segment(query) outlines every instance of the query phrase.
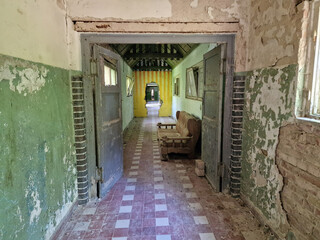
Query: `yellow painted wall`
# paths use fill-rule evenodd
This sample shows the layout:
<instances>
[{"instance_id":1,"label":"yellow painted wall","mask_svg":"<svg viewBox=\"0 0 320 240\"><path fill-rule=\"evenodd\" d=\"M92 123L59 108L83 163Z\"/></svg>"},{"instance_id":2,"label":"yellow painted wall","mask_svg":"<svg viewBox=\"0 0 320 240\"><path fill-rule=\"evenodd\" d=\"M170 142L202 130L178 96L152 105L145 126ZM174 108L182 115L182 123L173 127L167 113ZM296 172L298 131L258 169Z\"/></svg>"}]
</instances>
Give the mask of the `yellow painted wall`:
<instances>
[{"instance_id":1,"label":"yellow painted wall","mask_svg":"<svg viewBox=\"0 0 320 240\"><path fill-rule=\"evenodd\" d=\"M135 78L134 95L134 117L147 117L147 110L145 106L146 102L145 101L145 92L146 84L153 82L157 83L159 86L160 94L160 98L163 102L159 112L159 116L163 117L172 115L172 76L171 71L135 71L134 74Z\"/></svg>"}]
</instances>

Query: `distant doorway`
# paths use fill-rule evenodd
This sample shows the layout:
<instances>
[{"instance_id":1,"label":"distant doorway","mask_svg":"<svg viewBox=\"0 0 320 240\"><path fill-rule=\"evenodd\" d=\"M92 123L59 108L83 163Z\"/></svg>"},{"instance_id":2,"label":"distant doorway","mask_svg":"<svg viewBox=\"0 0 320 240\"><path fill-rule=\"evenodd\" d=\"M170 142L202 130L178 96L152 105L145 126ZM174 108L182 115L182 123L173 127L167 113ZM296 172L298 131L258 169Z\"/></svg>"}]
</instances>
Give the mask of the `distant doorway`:
<instances>
[{"instance_id":1,"label":"distant doorway","mask_svg":"<svg viewBox=\"0 0 320 240\"><path fill-rule=\"evenodd\" d=\"M145 98L147 111L147 115L150 116L154 116L158 117L159 116L159 112L162 102L162 101L160 98L160 92L158 84L154 82L152 82L147 84L146 85L145 94Z\"/></svg>"}]
</instances>

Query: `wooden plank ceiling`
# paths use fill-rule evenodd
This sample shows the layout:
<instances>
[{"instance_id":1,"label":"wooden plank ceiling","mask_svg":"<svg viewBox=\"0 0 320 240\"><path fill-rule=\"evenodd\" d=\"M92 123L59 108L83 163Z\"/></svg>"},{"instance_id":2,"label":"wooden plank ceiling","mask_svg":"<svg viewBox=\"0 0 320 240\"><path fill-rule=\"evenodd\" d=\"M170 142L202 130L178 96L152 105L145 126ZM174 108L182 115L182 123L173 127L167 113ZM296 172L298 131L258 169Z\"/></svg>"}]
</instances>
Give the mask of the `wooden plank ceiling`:
<instances>
[{"instance_id":1,"label":"wooden plank ceiling","mask_svg":"<svg viewBox=\"0 0 320 240\"><path fill-rule=\"evenodd\" d=\"M126 62L133 70L140 71L147 71L168 70L172 70L176 66L189 54L200 44L110 44L109 46L117 52Z\"/></svg>"}]
</instances>

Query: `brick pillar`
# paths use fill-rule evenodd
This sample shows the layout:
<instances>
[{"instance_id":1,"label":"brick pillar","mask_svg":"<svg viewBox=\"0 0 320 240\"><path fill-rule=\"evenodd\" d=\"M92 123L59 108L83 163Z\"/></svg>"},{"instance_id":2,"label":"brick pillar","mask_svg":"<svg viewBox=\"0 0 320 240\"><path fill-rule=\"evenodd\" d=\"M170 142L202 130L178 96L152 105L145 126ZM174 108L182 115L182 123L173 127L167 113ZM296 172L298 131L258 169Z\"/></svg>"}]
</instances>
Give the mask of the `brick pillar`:
<instances>
[{"instance_id":1,"label":"brick pillar","mask_svg":"<svg viewBox=\"0 0 320 240\"><path fill-rule=\"evenodd\" d=\"M233 86L233 94L232 117L232 130L231 128L232 133L231 138L232 142L231 147L232 150L231 155L231 161L230 166L231 170L230 177L230 192L233 197L240 197L241 171L241 165L242 143L242 138L243 116L244 99L245 83L245 76L235 76Z\"/></svg>"},{"instance_id":2,"label":"brick pillar","mask_svg":"<svg viewBox=\"0 0 320 240\"><path fill-rule=\"evenodd\" d=\"M85 116L84 105L83 82L82 77L72 77L72 93L74 122L75 136L76 159L77 161L77 171L78 193L78 205L85 205L88 201L88 171L87 158L86 139Z\"/></svg>"}]
</instances>

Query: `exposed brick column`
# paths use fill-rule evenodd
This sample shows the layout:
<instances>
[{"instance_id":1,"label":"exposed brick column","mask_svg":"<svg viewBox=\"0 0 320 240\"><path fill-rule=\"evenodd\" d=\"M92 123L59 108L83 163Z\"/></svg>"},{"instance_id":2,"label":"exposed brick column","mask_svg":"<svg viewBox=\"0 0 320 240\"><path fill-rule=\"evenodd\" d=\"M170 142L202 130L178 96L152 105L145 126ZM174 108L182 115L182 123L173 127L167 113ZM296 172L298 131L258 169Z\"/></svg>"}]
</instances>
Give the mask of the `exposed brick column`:
<instances>
[{"instance_id":1,"label":"exposed brick column","mask_svg":"<svg viewBox=\"0 0 320 240\"><path fill-rule=\"evenodd\" d=\"M238 76L240 75L234 77L233 90L233 95L232 118L232 133L231 138L232 142L231 147L232 150L231 155L231 161L230 165L231 170L230 177L230 192L233 197L240 197L241 171L241 165L242 143L242 138L243 116L244 99L245 83L245 76Z\"/></svg>"},{"instance_id":2,"label":"exposed brick column","mask_svg":"<svg viewBox=\"0 0 320 240\"><path fill-rule=\"evenodd\" d=\"M75 140L76 155L77 165L77 171L78 193L78 204L81 205L88 203L88 170L87 159L86 138L85 119L84 102L83 85L83 81L81 77L72 77L72 87L73 109L74 118Z\"/></svg>"}]
</instances>

